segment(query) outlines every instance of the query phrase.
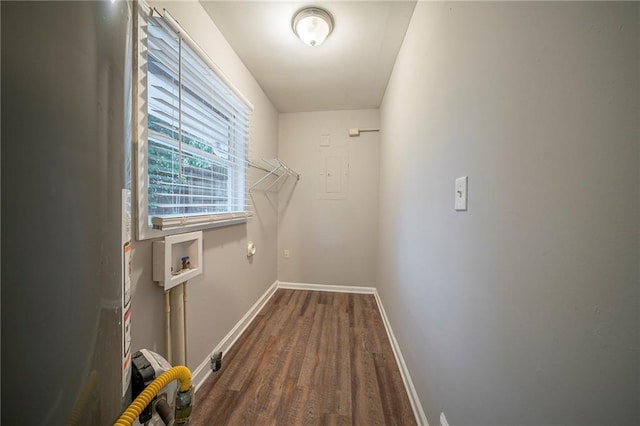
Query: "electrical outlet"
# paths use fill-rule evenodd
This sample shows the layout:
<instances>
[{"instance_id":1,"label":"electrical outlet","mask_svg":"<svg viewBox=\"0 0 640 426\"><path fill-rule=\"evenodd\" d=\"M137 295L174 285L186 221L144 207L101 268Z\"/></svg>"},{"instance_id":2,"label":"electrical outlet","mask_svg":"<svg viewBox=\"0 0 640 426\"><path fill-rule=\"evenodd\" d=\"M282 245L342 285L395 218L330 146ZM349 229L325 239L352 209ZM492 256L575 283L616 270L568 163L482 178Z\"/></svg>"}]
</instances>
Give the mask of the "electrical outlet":
<instances>
[{"instance_id":1,"label":"electrical outlet","mask_svg":"<svg viewBox=\"0 0 640 426\"><path fill-rule=\"evenodd\" d=\"M283 252L283 257L287 259L290 258L290 250L288 249L284 249Z\"/></svg>"}]
</instances>

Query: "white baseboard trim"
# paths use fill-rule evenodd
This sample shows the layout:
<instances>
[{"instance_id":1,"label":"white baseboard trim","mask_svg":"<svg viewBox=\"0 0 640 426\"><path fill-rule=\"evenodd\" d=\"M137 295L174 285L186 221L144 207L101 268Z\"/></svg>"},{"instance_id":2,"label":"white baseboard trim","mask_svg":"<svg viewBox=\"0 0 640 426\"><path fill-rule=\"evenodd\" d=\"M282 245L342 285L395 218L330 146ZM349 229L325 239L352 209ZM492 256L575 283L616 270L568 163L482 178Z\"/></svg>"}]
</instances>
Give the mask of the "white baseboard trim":
<instances>
[{"instance_id":1,"label":"white baseboard trim","mask_svg":"<svg viewBox=\"0 0 640 426\"><path fill-rule=\"evenodd\" d=\"M404 360L398 343L393 332L379 295L376 289L374 294L383 320L384 325L392 347L409 399L418 425L425 426L429 426L426 415L424 411L409 373L409 371Z\"/></svg>"},{"instance_id":2,"label":"white baseboard trim","mask_svg":"<svg viewBox=\"0 0 640 426\"><path fill-rule=\"evenodd\" d=\"M192 382L194 389L194 393L197 393L200 388L206 379L208 378L212 371L210 366L211 364L210 358L208 355L196 369L192 371ZM212 353L216 351L214 350Z\"/></svg>"},{"instance_id":3,"label":"white baseboard trim","mask_svg":"<svg viewBox=\"0 0 640 426\"><path fill-rule=\"evenodd\" d=\"M222 350L224 356L230 349L245 330L273 295L278 287L278 281L275 281L256 302L231 330L219 343L192 373L192 382L196 393L204 382L212 372L210 365L210 359L211 355Z\"/></svg>"},{"instance_id":4,"label":"white baseboard trim","mask_svg":"<svg viewBox=\"0 0 640 426\"><path fill-rule=\"evenodd\" d=\"M302 283L282 282L278 281L278 288L300 290L320 291L348 293L369 294L373 294L377 291L374 287L354 286L326 285L322 284Z\"/></svg>"},{"instance_id":5,"label":"white baseboard trim","mask_svg":"<svg viewBox=\"0 0 640 426\"><path fill-rule=\"evenodd\" d=\"M397 363L417 422L419 426L429 426L427 419L412 381L407 367L392 329L378 293L375 287L329 285L305 283L296 283L275 281L232 329L211 352L211 354L222 350L224 356L273 295L278 288L289 289L367 294L374 294ZM196 392L212 372L210 368L210 355L193 371L192 380Z\"/></svg>"}]
</instances>

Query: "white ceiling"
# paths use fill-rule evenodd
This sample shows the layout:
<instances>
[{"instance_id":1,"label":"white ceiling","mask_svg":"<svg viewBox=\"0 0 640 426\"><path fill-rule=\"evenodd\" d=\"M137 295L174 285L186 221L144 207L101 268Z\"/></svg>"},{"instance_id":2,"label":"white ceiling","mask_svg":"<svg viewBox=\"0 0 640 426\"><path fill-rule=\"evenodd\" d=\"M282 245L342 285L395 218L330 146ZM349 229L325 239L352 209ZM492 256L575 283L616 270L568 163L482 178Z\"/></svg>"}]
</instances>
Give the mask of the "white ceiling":
<instances>
[{"instance_id":1,"label":"white ceiling","mask_svg":"<svg viewBox=\"0 0 640 426\"><path fill-rule=\"evenodd\" d=\"M279 112L293 112L377 108L380 104L399 49L415 6L415 1L296 1L292 2L272 1L213 1L201 0L202 5L258 82ZM295 12L306 6L319 6L329 11L334 17L334 31L321 46L311 47L302 43L292 31L291 22Z\"/></svg>"}]
</instances>

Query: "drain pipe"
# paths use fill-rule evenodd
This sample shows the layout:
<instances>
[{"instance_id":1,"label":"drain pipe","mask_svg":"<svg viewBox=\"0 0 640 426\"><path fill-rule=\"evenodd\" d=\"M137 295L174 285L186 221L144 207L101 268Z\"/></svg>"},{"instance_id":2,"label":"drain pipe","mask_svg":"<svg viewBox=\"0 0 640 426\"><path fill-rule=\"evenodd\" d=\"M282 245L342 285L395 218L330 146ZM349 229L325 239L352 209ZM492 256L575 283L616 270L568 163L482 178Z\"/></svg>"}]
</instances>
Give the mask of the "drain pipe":
<instances>
[{"instance_id":1,"label":"drain pipe","mask_svg":"<svg viewBox=\"0 0 640 426\"><path fill-rule=\"evenodd\" d=\"M184 363L181 365L187 365L187 352L188 348L187 341L187 282L184 282L183 287L183 332L184 338L183 336L184 342Z\"/></svg>"},{"instance_id":2,"label":"drain pipe","mask_svg":"<svg viewBox=\"0 0 640 426\"><path fill-rule=\"evenodd\" d=\"M66 426L75 426L79 425L83 414L89 400L93 395L99 381L99 373L94 369L90 374L88 379L81 392L72 410L70 417L67 421Z\"/></svg>"},{"instance_id":3,"label":"drain pipe","mask_svg":"<svg viewBox=\"0 0 640 426\"><path fill-rule=\"evenodd\" d=\"M185 282L171 288L170 303L171 314L170 319L172 352L171 364L178 365L186 365L186 345L185 302L185 292L184 288L187 282Z\"/></svg>"},{"instance_id":4,"label":"drain pipe","mask_svg":"<svg viewBox=\"0 0 640 426\"><path fill-rule=\"evenodd\" d=\"M165 298L165 329L166 347L167 359L170 364L173 364L172 357L171 327L171 303L170 294L169 290L164 292Z\"/></svg>"}]
</instances>

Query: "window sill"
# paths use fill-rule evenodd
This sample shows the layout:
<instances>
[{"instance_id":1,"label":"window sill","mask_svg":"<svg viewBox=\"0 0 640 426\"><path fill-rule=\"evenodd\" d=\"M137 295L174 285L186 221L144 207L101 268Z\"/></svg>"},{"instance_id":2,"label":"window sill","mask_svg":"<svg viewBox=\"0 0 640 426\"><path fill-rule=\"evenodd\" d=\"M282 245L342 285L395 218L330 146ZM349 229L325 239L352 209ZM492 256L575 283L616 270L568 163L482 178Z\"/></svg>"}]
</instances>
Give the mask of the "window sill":
<instances>
[{"instance_id":1,"label":"window sill","mask_svg":"<svg viewBox=\"0 0 640 426\"><path fill-rule=\"evenodd\" d=\"M193 223L177 223L170 226L163 226L163 229L155 229L150 226L141 226L138 230L138 240L141 241L189 232L200 231L247 223L252 214L248 213L242 216L232 217L223 220L219 219L214 221Z\"/></svg>"}]
</instances>

